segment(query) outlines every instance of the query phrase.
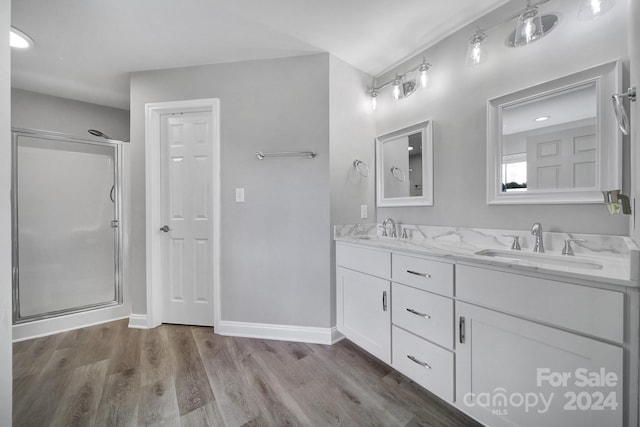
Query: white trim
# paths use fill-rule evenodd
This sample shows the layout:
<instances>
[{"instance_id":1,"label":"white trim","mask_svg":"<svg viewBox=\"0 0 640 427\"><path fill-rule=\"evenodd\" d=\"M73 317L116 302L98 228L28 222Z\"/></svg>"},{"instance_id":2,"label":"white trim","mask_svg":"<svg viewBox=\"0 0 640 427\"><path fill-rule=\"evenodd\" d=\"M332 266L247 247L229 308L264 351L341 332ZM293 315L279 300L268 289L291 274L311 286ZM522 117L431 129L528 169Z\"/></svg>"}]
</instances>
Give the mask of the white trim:
<instances>
[{"instance_id":1,"label":"white trim","mask_svg":"<svg viewBox=\"0 0 640 427\"><path fill-rule=\"evenodd\" d=\"M213 280L214 315L214 328L220 321L220 205L221 201L220 178L220 107L219 99L215 98L151 103L145 104L145 162L146 216L146 284L147 306L147 327L152 328L162 324L162 305L160 285L161 281L161 242L158 230L161 226L160 145L156 142L160 140L161 128L161 115L172 112L199 111L211 111L213 128L212 137L212 150L213 198L213 250L212 259L214 275Z\"/></svg>"},{"instance_id":2,"label":"white trim","mask_svg":"<svg viewBox=\"0 0 640 427\"><path fill-rule=\"evenodd\" d=\"M215 333L220 335L264 339L277 340L310 343L330 345L344 338L335 328L304 327L300 326L269 324L226 321L221 320L215 329Z\"/></svg>"},{"instance_id":3,"label":"white trim","mask_svg":"<svg viewBox=\"0 0 640 427\"><path fill-rule=\"evenodd\" d=\"M486 105L487 115L486 201L488 205L525 204L574 204L603 203L601 190L613 190L620 189L622 185L622 136L617 127L616 122L610 107L610 96L622 90L622 67L620 61L613 61L598 66L488 100ZM523 102L529 102L536 99L592 83L596 84L597 102L597 154L596 187L580 189L531 190L527 191L504 193L501 188L502 140L502 112L504 108Z\"/></svg>"},{"instance_id":4,"label":"white trim","mask_svg":"<svg viewBox=\"0 0 640 427\"><path fill-rule=\"evenodd\" d=\"M13 325L12 329L13 333L13 342L17 342L68 331L123 319L129 317L130 308L125 304L116 306L82 312L29 322Z\"/></svg>"},{"instance_id":5,"label":"white trim","mask_svg":"<svg viewBox=\"0 0 640 427\"><path fill-rule=\"evenodd\" d=\"M433 187L434 178L433 171L433 127L432 120L427 120L381 136L376 137L376 199L378 207L421 206L433 206ZM383 147L384 143L403 137L407 137L417 133L421 133L422 149L422 196L394 197L386 197L384 193L384 182ZM407 180L409 171L407 171Z\"/></svg>"},{"instance_id":6,"label":"white trim","mask_svg":"<svg viewBox=\"0 0 640 427\"><path fill-rule=\"evenodd\" d=\"M334 328L331 328L332 339L331 344L334 344L346 338L343 334L338 331L336 327L332 327Z\"/></svg>"},{"instance_id":7,"label":"white trim","mask_svg":"<svg viewBox=\"0 0 640 427\"><path fill-rule=\"evenodd\" d=\"M148 329L148 322L147 315L136 314L132 314L129 316L129 320L128 327L134 329Z\"/></svg>"}]
</instances>

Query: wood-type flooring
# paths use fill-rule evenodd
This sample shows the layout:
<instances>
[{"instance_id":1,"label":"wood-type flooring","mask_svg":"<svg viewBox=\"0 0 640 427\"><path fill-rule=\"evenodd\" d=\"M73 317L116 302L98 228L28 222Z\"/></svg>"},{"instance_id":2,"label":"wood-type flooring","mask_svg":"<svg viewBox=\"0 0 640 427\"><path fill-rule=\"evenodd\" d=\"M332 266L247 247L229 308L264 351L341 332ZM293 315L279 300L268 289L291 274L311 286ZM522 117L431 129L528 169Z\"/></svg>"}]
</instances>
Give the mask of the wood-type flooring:
<instances>
[{"instance_id":1,"label":"wood-type flooring","mask_svg":"<svg viewBox=\"0 0 640 427\"><path fill-rule=\"evenodd\" d=\"M347 340L331 346L219 336L211 328L174 325L163 325L151 330L129 329L126 319L17 343L13 347L13 425L17 427L70 426L397 426L473 426L479 425Z\"/></svg>"}]
</instances>

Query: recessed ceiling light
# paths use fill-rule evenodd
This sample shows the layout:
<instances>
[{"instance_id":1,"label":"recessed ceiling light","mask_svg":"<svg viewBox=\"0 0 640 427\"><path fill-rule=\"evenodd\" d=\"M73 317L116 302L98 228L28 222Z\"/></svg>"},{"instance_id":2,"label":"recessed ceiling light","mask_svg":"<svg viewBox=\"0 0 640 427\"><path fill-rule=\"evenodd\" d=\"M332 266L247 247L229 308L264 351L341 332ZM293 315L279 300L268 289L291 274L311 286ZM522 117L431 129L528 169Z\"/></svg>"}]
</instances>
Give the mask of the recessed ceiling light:
<instances>
[{"instance_id":1,"label":"recessed ceiling light","mask_svg":"<svg viewBox=\"0 0 640 427\"><path fill-rule=\"evenodd\" d=\"M535 119L536 122L540 122L545 121L549 119L549 116L540 116Z\"/></svg>"},{"instance_id":2,"label":"recessed ceiling light","mask_svg":"<svg viewBox=\"0 0 640 427\"><path fill-rule=\"evenodd\" d=\"M23 49L31 47L34 43L32 39L28 35L14 27L11 27L10 34L10 46L13 48Z\"/></svg>"}]
</instances>

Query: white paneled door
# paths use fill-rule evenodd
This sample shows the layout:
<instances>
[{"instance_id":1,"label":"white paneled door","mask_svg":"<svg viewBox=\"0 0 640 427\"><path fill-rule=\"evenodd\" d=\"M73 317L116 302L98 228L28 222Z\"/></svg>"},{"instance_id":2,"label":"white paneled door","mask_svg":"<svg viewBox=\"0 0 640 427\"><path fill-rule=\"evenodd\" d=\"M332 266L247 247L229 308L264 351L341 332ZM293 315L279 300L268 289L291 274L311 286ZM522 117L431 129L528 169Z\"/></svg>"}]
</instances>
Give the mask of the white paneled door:
<instances>
[{"instance_id":1,"label":"white paneled door","mask_svg":"<svg viewBox=\"0 0 640 427\"><path fill-rule=\"evenodd\" d=\"M213 159L213 127L211 111L166 114L161 116L161 137L162 229L162 323L170 323L209 326L214 326L213 283Z\"/></svg>"}]
</instances>

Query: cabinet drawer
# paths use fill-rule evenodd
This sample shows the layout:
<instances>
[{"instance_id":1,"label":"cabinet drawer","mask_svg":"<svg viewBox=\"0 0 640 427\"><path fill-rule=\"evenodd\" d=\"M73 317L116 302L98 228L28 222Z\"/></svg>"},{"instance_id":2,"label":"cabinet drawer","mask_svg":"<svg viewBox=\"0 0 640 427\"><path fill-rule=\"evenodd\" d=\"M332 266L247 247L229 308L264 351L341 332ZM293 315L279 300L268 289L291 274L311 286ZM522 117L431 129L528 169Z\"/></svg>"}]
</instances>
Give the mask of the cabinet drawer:
<instances>
[{"instance_id":1,"label":"cabinet drawer","mask_svg":"<svg viewBox=\"0 0 640 427\"><path fill-rule=\"evenodd\" d=\"M414 381L445 400L451 402L454 398L454 357L453 353L437 346L394 326L392 331L393 339L393 351L392 366L399 371Z\"/></svg>"},{"instance_id":2,"label":"cabinet drawer","mask_svg":"<svg viewBox=\"0 0 640 427\"><path fill-rule=\"evenodd\" d=\"M392 267L392 275L393 281L447 296L453 296L453 264L445 263L402 255L393 254Z\"/></svg>"},{"instance_id":3,"label":"cabinet drawer","mask_svg":"<svg viewBox=\"0 0 640 427\"><path fill-rule=\"evenodd\" d=\"M448 298L393 282L392 287L392 322L397 325L415 334L448 348L453 348L454 334L454 325L453 300Z\"/></svg>"},{"instance_id":4,"label":"cabinet drawer","mask_svg":"<svg viewBox=\"0 0 640 427\"><path fill-rule=\"evenodd\" d=\"M336 265L363 272L375 276L389 278L391 273L391 254L387 252L337 243L336 246Z\"/></svg>"},{"instance_id":5,"label":"cabinet drawer","mask_svg":"<svg viewBox=\"0 0 640 427\"><path fill-rule=\"evenodd\" d=\"M589 287L551 280L462 265L458 265L456 271L456 296L461 299L547 323L556 325L595 336L618 342L624 342L624 294L620 292Z\"/></svg>"}]
</instances>

